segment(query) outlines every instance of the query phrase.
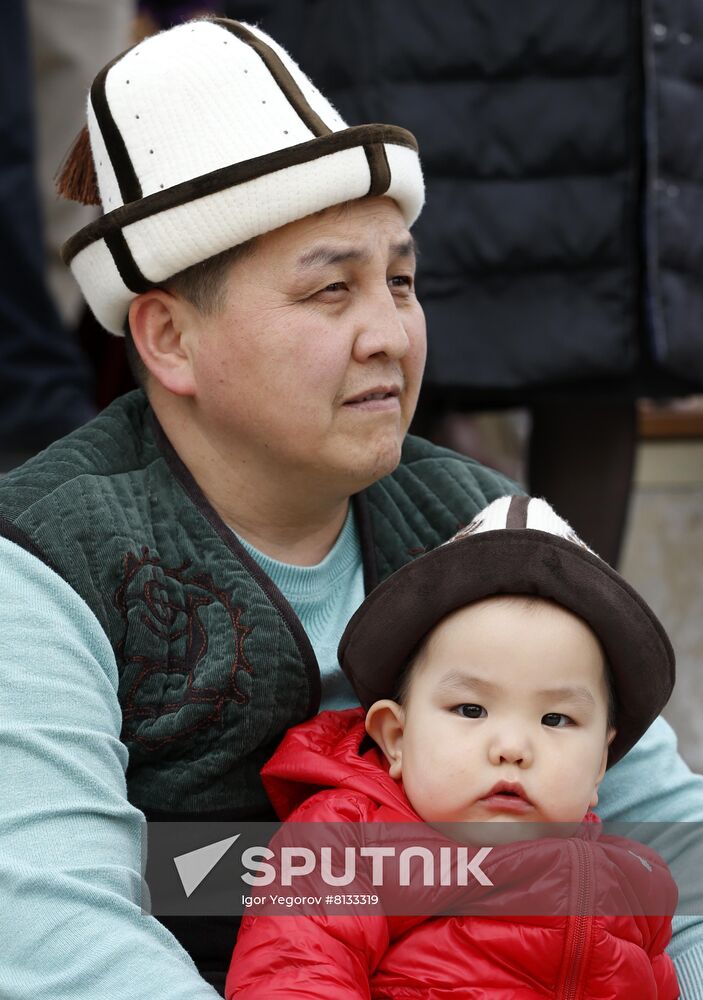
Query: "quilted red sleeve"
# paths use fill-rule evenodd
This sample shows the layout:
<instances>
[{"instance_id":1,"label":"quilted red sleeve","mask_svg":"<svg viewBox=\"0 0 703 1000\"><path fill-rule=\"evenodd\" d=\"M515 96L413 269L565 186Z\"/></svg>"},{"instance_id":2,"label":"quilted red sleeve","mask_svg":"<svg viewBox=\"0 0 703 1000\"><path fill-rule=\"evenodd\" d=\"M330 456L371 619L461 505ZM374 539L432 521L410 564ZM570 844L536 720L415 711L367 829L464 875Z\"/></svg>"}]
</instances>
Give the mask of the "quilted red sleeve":
<instances>
[{"instance_id":1,"label":"quilted red sleeve","mask_svg":"<svg viewBox=\"0 0 703 1000\"><path fill-rule=\"evenodd\" d=\"M369 978L388 948L389 940L387 919L381 915L330 916L321 915L246 916L242 923L226 982L226 1000L357 1000L370 998ZM362 797L327 790L311 798L294 813L290 820L300 822L360 822L367 818Z\"/></svg>"},{"instance_id":2,"label":"quilted red sleeve","mask_svg":"<svg viewBox=\"0 0 703 1000\"><path fill-rule=\"evenodd\" d=\"M363 1000L370 998L369 978L385 951L388 943L386 919L379 916L344 916L324 917L302 916L263 916L244 918L227 979L225 998L241 1000Z\"/></svg>"},{"instance_id":3,"label":"quilted red sleeve","mask_svg":"<svg viewBox=\"0 0 703 1000\"><path fill-rule=\"evenodd\" d=\"M677 1000L680 996L680 992L673 963L669 956L665 954L661 954L652 958L652 966L657 988L657 1000Z\"/></svg>"},{"instance_id":4,"label":"quilted red sleeve","mask_svg":"<svg viewBox=\"0 0 703 1000\"><path fill-rule=\"evenodd\" d=\"M649 917L648 922L653 933L647 950L651 961L653 973L657 989L657 1000L677 1000L680 995L675 969L673 962L665 950L671 939L672 931L670 917Z\"/></svg>"},{"instance_id":5,"label":"quilted red sleeve","mask_svg":"<svg viewBox=\"0 0 703 1000\"><path fill-rule=\"evenodd\" d=\"M647 950L650 958L657 989L657 1000L676 1000L681 997L673 961L664 949L669 945L672 935L672 925L670 916L651 916L647 918L651 935ZM662 892L669 895L669 910L673 913L677 904L678 891L666 865L655 855L649 855L657 858L658 864L653 868L658 877Z\"/></svg>"},{"instance_id":6,"label":"quilted red sleeve","mask_svg":"<svg viewBox=\"0 0 703 1000\"><path fill-rule=\"evenodd\" d=\"M678 900L678 888L664 859L650 845L616 836L605 836L601 841L605 854L611 862L611 867L602 870L612 875L607 885L627 890L623 894L604 904L613 913L627 913L625 904L629 903L633 920L639 929L642 945L650 961L658 1000L677 1000L680 993L673 961L666 951L672 936L672 916L676 911Z\"/></svg>"},{"instance_id":7,"label":"quilted red sleeve","mask_svg":"<svg viewBox=\"0 0 703 1000\"><path fill-rule=\"evenodd\" d=\"M652 934L648 950L657 988L657 1000L678 1000L680 993L674 963L665 950L671 941L672 933L672 923L671 916L649 917ZM652 850L648 855L659 884L662 897L667 899L667 905L662 909L669 914L673 914L676 910L679 895L677 886L665 862ZM641 845L636 850L641 851Z\"/></svg>"}]
</instances>

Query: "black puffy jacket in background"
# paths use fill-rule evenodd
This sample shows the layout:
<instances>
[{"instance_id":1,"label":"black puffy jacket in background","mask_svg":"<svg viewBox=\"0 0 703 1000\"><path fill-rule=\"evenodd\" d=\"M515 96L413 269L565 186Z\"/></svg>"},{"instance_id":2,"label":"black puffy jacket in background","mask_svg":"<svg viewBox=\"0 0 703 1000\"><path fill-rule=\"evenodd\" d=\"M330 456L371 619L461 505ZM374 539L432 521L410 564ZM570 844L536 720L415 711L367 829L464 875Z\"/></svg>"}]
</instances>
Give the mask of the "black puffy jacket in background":
<instances>
[{"instance_id":1,"label":"black puffy jacket in background","mask_svg":"<svg viewBox=\"0 0 703 1000\"><path fill-rule=\"evenodd\" d=\"M420 295L428 317L429 355L426 382L449 391L454 386L475 400L524 402L552 389L609 389L630 394L674 394L699 389L703 381L703 0L528 0L229 0L229 15L257 21L288 49L351 124L374 121L404 125L418 137L427 185L427 205L416 227L421 253L419 276Z\"/></svg>"}]
</instances>

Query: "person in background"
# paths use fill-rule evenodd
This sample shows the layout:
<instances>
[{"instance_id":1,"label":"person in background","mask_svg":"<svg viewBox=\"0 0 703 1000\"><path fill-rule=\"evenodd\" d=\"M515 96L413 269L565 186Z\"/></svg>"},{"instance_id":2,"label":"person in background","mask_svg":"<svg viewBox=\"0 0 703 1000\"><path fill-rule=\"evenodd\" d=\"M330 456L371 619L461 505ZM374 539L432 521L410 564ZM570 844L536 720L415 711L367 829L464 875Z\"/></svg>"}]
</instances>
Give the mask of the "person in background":
<instances>
[{"instance_id":1,"label":"person in background","mask_svg":"<svg viewBox=\"0 0 703 1000\"><path fill-rule=\"evenodd\" d=\"M47 283L69 337L78 327L85 304L78 285L60 256L61 247L69 236L99 216L97 206L86 206L57 196L55 180L61 164L83 123L85 94L96 73L112 55L130 45L137 0L93 0L89 3L77 3L72 0L24 0L28 21L33 70L32 88L36 134L36 178L40 198L46 260Z\"/></svg>"},{"instance_id":2,"label":"person in background","mask_svg":"<svg viewBox=\"0 0 703 1000\"><path fill-rule=\"evenodd\" d=\"M0 328L0 473L14 467L56 439L90 419L96 412L86 360L63 322L47 281L43 211L38 186L32 56L26 4L18 1L4 9L0 45L0 233Z\"/></svg>"},{"instance_id":3,"label":"person in background","mask_svg":"<svg viewBox=\"0 0 703 1000\"><path fill-rule=\"evenodd\" d=\"M604 559L618 565L634 471L638 397L671 398L703 389L703 264L699 236L703 172L698 151L702 136L703 2L592 0L566 6L558 0L516 5L509 0L370 0L365 5L295 0L227 0L229 14L258 21L285 45L350 122L395 120L418 136L427 186L427 209L415 230L419 245L418 284L431 333L423 388L414 431L455 448L470 435L481 439L480 421L467 428L466 412L528 406L532 422L525 462L530 493L547 498ZM491 450L483 432L484 455Z\"/></svg>"}]
</instances>

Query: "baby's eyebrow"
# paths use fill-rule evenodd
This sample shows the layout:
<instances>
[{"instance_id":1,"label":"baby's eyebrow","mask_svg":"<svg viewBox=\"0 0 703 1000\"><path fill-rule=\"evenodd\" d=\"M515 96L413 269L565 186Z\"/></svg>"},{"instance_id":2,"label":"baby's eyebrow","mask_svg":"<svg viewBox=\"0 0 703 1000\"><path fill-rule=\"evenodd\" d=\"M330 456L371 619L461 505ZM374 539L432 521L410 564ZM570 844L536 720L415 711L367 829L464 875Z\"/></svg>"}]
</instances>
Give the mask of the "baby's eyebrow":
<instances>
[{"instance_id":1,"label":"baby's eyebrow","mask_svg":"<svg viewBox=\"0 0 703 1000\"><path fill-rule=\"evenodd\" d=\"M438 685L441 689L453 691L462 690L467 690L480 695L495 695L502 690L501 686L487 680L457 671L450 671L441 678ZM553 688L541 689L534 692L535 696L540 698L567 701L583 704L591 708L595 706L595 700L592 694L587 688L580 686L560 686Z\"/></svg>"},{"instance_id":2,"label":"baby's eyebrow","mask_svg":"<svg viewBox=\"0 0 703 1000\"><path fill-rule=\"evenodd\" d=\"M484 679L472 676L459 671L450 671L441 678L438 684L440 688L452 690L463 689L469 689L480 694L495 694L501 690L500 686Z\"/></svg>"},{"instance_id":3,"label":"baby's eyebrow","mask_svg":"<svg viewBox=\"0 0 703 1000\"><path fill-rule=\"evenodd\" d=\"M595 707L595 700L592 694L587 688L579 686L565 686L556 688L544 689L535 693L540 697L568 700L577 703L582 703L590 707Z\"/></svg>"}]
</instances>

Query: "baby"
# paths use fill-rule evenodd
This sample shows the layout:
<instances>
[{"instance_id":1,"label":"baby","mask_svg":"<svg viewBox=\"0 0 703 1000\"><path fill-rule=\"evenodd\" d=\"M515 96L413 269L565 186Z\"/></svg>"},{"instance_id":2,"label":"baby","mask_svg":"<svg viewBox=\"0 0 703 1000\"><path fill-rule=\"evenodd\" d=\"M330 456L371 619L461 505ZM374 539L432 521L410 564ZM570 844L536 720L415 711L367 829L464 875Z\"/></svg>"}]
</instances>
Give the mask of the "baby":
<instances>
[{"instance_id":1,"label":"baby","mask_svg":"<svg viewBox=\"0 0 703 1000\"><path fill-rule=\"evenodd\" d=\"M554 899L580 900L558 916L466 916L401 917L358 914L244 918L228 979L226 997L432 998L679 996L673 966L665 951L676 892L664 865L653 852L618 838L599 837L594 808L602 775L641 737L668 699L674 682L674 654L659 621L632 588L586 547L544 501L521 496L497 499L449 542L413 561L376 588L349 623L340 645L340 661L365 710L323 714L290 731L261 775L280 817L305 822L501 823L497 844L511 828L524 840L524 824L587 823L596 833L587 852L579 835L552 842L555 861L530 888L530 899L548 891ZM601 896L609 900L604 914L596 906Z\"/></svg>"}]
</instances>

